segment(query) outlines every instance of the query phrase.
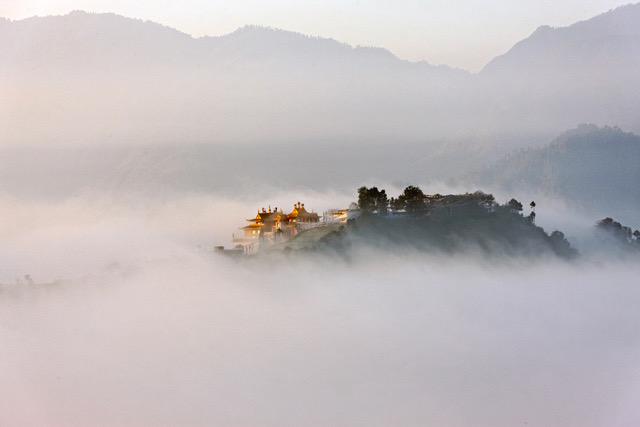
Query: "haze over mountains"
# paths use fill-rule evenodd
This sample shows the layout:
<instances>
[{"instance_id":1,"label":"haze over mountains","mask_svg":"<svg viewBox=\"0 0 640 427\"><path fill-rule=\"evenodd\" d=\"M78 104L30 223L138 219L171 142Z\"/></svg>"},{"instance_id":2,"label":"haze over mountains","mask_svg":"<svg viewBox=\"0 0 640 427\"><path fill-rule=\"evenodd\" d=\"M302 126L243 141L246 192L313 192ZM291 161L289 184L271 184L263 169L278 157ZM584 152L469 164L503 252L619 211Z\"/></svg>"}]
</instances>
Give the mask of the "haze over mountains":
<instances>
[{"instance_id":1,"label":"haze over mountains","mask_svg":"<svg viewBox=\"0 0 640 427\"><path fill-rule=\"evenodd\" d=\"M627 131L640 132L640 76L640 4L625 6L566 28L543 27L489 64L478 74L420 63L404 62L382 48L354 48L333 40L259 27L244 27L226 36L195 39L171 28L109 14L73 12L69 15L0 22L0 146L3 152L4 191L19 192L24 175L42 179L39 185L26 186L62 193L76 191L86 184L147 186L171 183L180 188L219 188L219 178L254 181L266 175L275 184L296 182L307 186L361 183L368 179L419 181L450 178L488 163L517 147L541 145L581 122L617 126ZM69 179L47 180L57 170Z\"/></svg>"},{"instance_id":2,"label":"haze over mountains","mask_svg":"<svg viewBox=\"0 0 640 427\"><path fill-rule=\"evenodd\" d=\"M84 144L111 141L116 143L251 142L344 139L411 141L440 137L514 134L555 134L582 122L615 125L630 131L640 131L635 95L640 87L637 71L640 61L640 5L630 5L567 28L542 27L505 54L489 63L478 76L452 69L402 61L381 48L352 48L336 41L258 27L246 27L226 36L196 39L167 27L112 15L77 12L64 16L5 21L0 25L3 98L13 107L3 112L3 143ZM93 124L78 129L77 123Z\"/></svg>"},{"instance_id":3,"label":"haze over mountains","mask_svg":"<svg viewBox=\"0 0 640 427\"><path fill-rule=\"evenodd\" d=\"M603 426L640 425L640 262L589 235L596 221L608 216L635 230L639 228L640 107L638 65L640 5L630 5L565 29L542 28L476 73L403 61L381 48L353 48L335 41L249 26L226 36L196 39L163 26L107 14L73 14L0 23L0 322L3 340L0 355L0 415L6 425L486 425ZM397 243L359 228L371 242L339 256L340 224L334 254L294 254L276 259L255 257L243 262L212 254L212 245L230 245L232 236L261 207L288 209L299 200L312 210L344 208L357 199L359 185L384 187L393 198L411 183L428 193L458 191L437 180L470 175L462 191L485 190L501 204L514 197L524 204L524 218L507 208L464 204L471 198L489 201L487 194L443 197L453 203L418 224L400 213ZM528 191L559 197L582 212L564 210L536 196L536 216L530 215ZM563 235L582 256L571 262L561 261L536 243L567 249ZM395 230L383 219L381 232Z\"/></svg>"},{"instance_id":4,"label":"haze over mountains","mask_svg":"<svg viewBox=\"0 0 640 427\"><path fill-rule=\"evenodd\" d=\"M517 150L501 158L488 166L465 177L463 181L496 191L500 190L508 193L544 195L564 200L568 205L593 212L604 218L614 212L618 215L635 223L640 216L640 136L614 128L606 127L600 128L594 125L580 125L575 129L565 132L549 144L543 147Z\"/></svg>"},{"instance_id":5,"label":"haze over mountains","mask_svg":"<svg viewBox=\"0 0 640 427\"><path fill-rule=\"evenodd\" d=\"M638 134L638 116L633 112L637 105L633 98L640 90L640 79L637 72L640 67L640 27L637 23L640 18L640 5L629 5L565 28L541 27L528 38L516 44L510 51L487 64L480 74L488 94L488 106L490 110L501 109L505 121L515 124L517 129L552 126L557 132L561 126L566 129L575 127L578 123L596 123L600 125L615 125Z\"/></svg>"},{"instance_id":6,"label":"haze over mountains","mask_svg":"<svg viewBox=\"0 0 640 427\"><path fill-rule=\"evenodd\" d=\"M355 49L331 40L314 39L298 34L247 26L225 37L195 39L168 28L111 15L97 15L75 12L63 17L37 18L3 25L3 65L7 91L5 98L12 99L13 108L7 113L14 123L35 122L40 126L15 127L3 138L34 144L46 139L61 144L98 144L106 141L121 144L194 143L263 143L271 141L314 140L375 137L379 131L388 136L416 120L417 109L411 104L420 103L425 90L446 91L442 84L451 79L450 73L428 65L404 63L382 49ZM399 134L416 134L407 129ZM75 125L79 122L85 123L81 130ZM396 108L407 110L406 116Z\"/></svg>"}]
</instances>

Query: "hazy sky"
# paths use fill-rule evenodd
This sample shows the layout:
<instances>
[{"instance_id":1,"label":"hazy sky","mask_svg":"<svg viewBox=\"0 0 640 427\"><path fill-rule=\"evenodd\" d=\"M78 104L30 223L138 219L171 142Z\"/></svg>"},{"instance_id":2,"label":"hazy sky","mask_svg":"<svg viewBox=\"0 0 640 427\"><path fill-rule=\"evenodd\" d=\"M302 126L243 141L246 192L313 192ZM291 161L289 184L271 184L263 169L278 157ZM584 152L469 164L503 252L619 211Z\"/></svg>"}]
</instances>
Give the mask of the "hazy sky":
<instances>
[{"instance_id":1,"label":"hazy sky","mask_svg":"<svg viewBox=\"0 0 640 427\"><path fill-rule=\"evenodd\" d=\"M505 52L514 44L529 35L540 25L566 26L628 3L624 0L565 0L561 1L541 0L372 0L368 1L348 0L297 1L293 0L236 0L232 2L216 0L57 0L0 0L0 16L15 20L37 15L61 15L77 9L98 12L112 12L123 15L158 22L196 36L226 34L248 24L274 27L316 36L327 37L351 44L384 47L403 59L423 60L436 65L442 64L477 71L493 57Z\"/></svg>"}]
</instances>

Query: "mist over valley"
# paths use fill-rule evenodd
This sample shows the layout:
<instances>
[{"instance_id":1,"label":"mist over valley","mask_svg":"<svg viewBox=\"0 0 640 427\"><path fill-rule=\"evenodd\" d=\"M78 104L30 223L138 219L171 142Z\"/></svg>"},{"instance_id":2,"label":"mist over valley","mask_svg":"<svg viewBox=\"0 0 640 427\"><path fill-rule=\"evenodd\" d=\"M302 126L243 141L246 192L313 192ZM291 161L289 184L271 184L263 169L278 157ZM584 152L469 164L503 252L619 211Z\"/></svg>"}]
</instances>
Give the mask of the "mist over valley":
<instances>
[{"instance_id":1,"label":"mist over valley","mask_svg":"<svg viewBox=\"0 0 640 427\"><path fill-rule=\"evenodd\" d=\"M640 262L640 99L640 4L624 6L564 28L542 27L476 72L401 60L381 47L352 47L339 41L251 25L224 36L195 38L162 25L115 15L82 12L12 21L0 19L0 261L0 425L499 425L604 426L640 424L640 319L638 314ZM213 246L234 250L234 241L262 212L279 216L295 237L252 255L221 256ZM344 212L345 219L314 235L292 222L288 213L305 208L321 225L328 212Z\"/></svg>"}]
</instances>

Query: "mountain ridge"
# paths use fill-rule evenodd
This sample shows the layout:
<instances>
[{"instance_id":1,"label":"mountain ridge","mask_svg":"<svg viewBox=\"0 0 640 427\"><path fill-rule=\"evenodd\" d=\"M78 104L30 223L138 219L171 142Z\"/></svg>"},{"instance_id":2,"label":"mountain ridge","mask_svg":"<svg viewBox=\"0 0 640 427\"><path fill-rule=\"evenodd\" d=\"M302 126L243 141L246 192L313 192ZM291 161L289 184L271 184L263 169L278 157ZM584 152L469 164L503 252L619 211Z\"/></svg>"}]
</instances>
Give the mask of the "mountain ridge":
<instances>
[{"instance_id":1,"label":"mountain ridge","mask_svg":"<svg viewBox=\"0 0 640 427\"><path fill-rule=\"evenodd\" d=\"M381 48L353 47L335 40L249 25L223 36L197 38L159 24L110 14L74 13L62 16L0 22L0 96L5 102L0 108L0 146L44 146L208 144L218 146L289 144L290 149L313 144L330 146L351 145L355 147L377 145L388 147L385 156L397 146L421 144L421 150L410 157L425 159L424 168L437 167L440 159L455 159L455 168L465 169L480 160L469 153L501 153L545 139L581 123L616 126L638 133L640 124L636 111L640 110L640 80L635 65L640 59L640 40L630 37L613 49L608 33L588 19L579 25L601 35L597 43L573 51L569 59L579 65L567 68L566 63L545 63L543 71L530 69L526 60L501 73L486 69L480 74L419 62L406 61ZM627 22L626 12L640 10L640 4L614 10L598 20ZM614 67L601 60L612 52L620 59ZM591 54L600 44L607 47L602 57ZM542 28L536 33L565 34Z\"/></svg>"},{"instance_id":2,"label":"mountain ridge","mask_svg":"<svg viewBox=\"0 0 640 427\"><path fill-rule=\"evenodd\" d=\"M352 53L361 58L369 57L436 69L448 69L462 71L445 65L433 65L423 61L409 61L400 58L385 48L370 46L354 46L330 38L310 36L302 33L274 28L252 25L246 25L224 35L195 37L174 28L146 20L131 18L113 13L93 13L80 10L74 10L68 14L42 17L36 16L14 21L4 18L5 32L0 26L0 34L4 35L0 47L10 45L13 40L7 37L9 25L25 33L32 32L30 39L35 43L27 44L27 50L20 52L2 51L5 65L29 55L51 55L51 49L39 49L39 41L56 39L63 35L61 44L77 48L87 47L83 43L91 36L100 44L94 48L94 53L98 53L98 48L114 45L125 48L136 49L136 56L146 52L142 49L152 51L168 50L173 47L172 53L183 52L182 56L176 59L206 58L212 54L228 54L239 49L257 57L267 57L274 54L302 55L307 56L310 49L313 53L339 52L345 57ZM55 26L63 26L66 31L59 31ZM260 45L256 46L256 41L260 41ZM264 50L266 40L268 48ZM142 38L130 38L134 36Z\"/></svg>"},{"instance_id":3,"label":"mountain ridge","mask_svg":"<svg viewBox=\"0 0 640 427\"><path fill-rule=\"evenodd\" d=\"M507 61L510 57L515 56L521 59L520 51L526 51L527 56L536 53L542 55L558 51L562 54L576 44L595 39L602 39L603 33L610 37L631 37L636 38L640 37L640 28L637 24L640 20L640 3L622 6L596 16L590 19L581 21L565 27L551 27L545 24L539 27L528 37L516 43L513 47L503 54L497 56L484 66L480 73L493 69L499 66L501 62Z\"/></svg>"},{"instance_id":4,"label":"mountain ridge","mask_svg":"<svg viewBox=\"0 0 640 427\"><path fill-rule=\"evenodd\" d=\"M106 26L106 22L100 22L101 18L107 20L110 26L117 22L119 27L126 26L142 25L156 30L156 37L161 31L167 34L171 33L186 39L209 42L227 39L236 39L248 34L267 36L275 39L280 35L292 36L301 39L331 42L336 45L348 48L352 51L374 51L408 64L425 64L432 67L463 71L472 74L481 74L488 69L493 67L495 62L523 48L539 42L543 40L558 39L557 35L561 34L575 41L588 39L587 36L599 38L604 26L612 34L620 36L640 36L640 31L635 24L640 18L640 3L620 6L586 20L580 21L565 27L553 27L546 25L539 26L530 36L515 43L508 51L493 58L477 73L472 73L458 67L452 67L445 64L435 65L423 60L413 61L402 59L384 47L352 45L330 38L310 35L293 31L256 25L245 25L229 33L217 36L206 35L199 37L195 37L183 31L152 21L129 17L110 12L95 13L82 10L74 10L65 15L35 16L18 20L12 20L0 17L4 24L16 24L28 27L51 19L66 21L71 21L79 18L90 19L95 23L102 23L98 28ZM594 25L598 25L598 31L594 30Z\"/></svg>"}]
</instances>

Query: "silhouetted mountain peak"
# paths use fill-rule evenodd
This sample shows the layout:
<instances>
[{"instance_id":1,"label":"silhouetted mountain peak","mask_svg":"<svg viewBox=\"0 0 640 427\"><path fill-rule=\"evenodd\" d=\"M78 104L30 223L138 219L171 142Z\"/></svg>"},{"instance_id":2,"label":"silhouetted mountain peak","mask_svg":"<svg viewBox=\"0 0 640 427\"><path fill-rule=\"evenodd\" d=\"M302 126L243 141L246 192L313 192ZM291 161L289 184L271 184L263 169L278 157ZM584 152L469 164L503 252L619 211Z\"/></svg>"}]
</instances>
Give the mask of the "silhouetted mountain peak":
<instances>
[{"instance_id":1,"label":"silhouetted mountain peak","mask_svg":"<svg viewBox=\"0 0 640 427\"><path fill-rule=\"evenodd\" d=\"M1 62L11 65L24 62L31 63L36 62L48 67L67 67L92 65L99 67L109 64L152 62L171 60L176 54L179 59L186 44L193 40L191 36L171 28L149 21L144 21L125 17L111 13L93 13L77 10L62 16L32 17L0 27L2 38L0 45Z\"/></svg>"},{"instance_id":2,"label":"silhouetted mountain peak","mask_svg":"<svg viewBox=\"0 0 640 427\"><path fill-rule=\"evenodd\" d=\"M481 72L482 74L498 72L510 67L519 67L526 71L523 67L545 68L551 65L572 63L578 67L582 65L575 56L586 58L590 56L594 57L599 61L617 61L618 51L615 46L623 43L626 49L631 44L637 47L640 43L640 2L639 4L622 6L588 20L579 22L567 27L554 28L546 25L538 27L532 35L514 45L508 52L495 58L487 64Z\"/></svg>"}]
</instances>

